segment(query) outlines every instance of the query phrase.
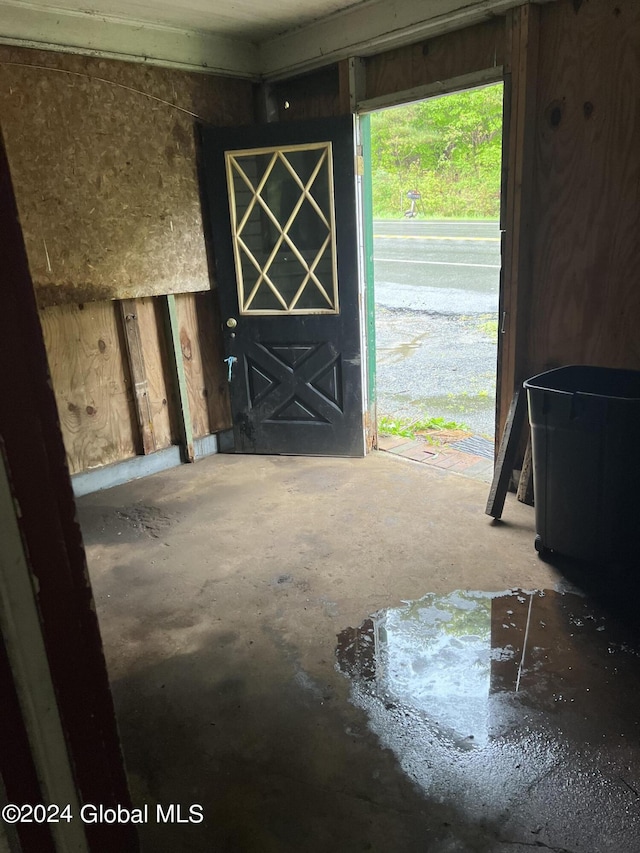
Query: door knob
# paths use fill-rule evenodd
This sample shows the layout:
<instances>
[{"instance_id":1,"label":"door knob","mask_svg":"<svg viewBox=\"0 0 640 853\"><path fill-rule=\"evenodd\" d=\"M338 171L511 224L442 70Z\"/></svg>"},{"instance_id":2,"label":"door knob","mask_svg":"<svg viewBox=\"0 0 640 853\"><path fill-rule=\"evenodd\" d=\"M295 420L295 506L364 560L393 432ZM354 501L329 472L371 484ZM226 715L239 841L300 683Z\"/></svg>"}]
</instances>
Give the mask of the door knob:
<instances>
[{"instance_id":1,"label":"door knob","mask_svg":"<svg viewBox=\"0 0 640 853\"><path fill-rule=\"evenodd\" d=\"M226 326L231 329L233 329L237 327L237 321L235 318L231 317L232 318L228 318L226 322Z\"/></svg>"}]
</instances>

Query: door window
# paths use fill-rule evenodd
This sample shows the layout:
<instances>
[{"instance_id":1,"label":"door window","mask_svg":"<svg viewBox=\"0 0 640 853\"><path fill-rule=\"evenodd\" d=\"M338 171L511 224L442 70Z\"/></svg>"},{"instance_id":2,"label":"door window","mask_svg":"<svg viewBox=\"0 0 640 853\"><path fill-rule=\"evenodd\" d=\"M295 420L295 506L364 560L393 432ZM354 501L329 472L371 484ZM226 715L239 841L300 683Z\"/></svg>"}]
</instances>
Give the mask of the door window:
<instances>
[{"instance_id":1,"label":"door window","mask_svg":"<svg viewBox=\"0 0 640 853\"><path fill-rule=\"evenodd\" d=\"M226 152L225 157L240 314L339 314L338 299L332 164L332 146L330 141L305 145L284 146Z\"/></svg>"}]
</instances>

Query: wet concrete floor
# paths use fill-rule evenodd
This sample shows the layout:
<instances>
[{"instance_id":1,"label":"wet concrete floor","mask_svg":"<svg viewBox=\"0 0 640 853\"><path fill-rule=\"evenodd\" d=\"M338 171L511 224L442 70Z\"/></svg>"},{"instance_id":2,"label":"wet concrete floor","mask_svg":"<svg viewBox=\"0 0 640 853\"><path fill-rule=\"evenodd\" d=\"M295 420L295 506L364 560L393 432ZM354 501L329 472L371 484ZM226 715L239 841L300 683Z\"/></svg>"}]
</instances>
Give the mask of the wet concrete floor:
<instances>
[{"instance_id":1,"label":"wet concrete floor","mask_svg":"<svg viewBox=\"0 0 640 853\"><path fill-rule=\"evenodd\" d=\"M144 853L184 851L407 851L491 853L532 849L589 853L640 850L640 746L638 742L640 655L635 616L636 578L568 564L545 565L534 552L534 511L509 497L501 525L484 516L487 485L380 452L361 460L219 456L81 499L79 509L135 804L202 804L204 823L141 826Z\"/></svg>"},{"instance_id":2,"label":"wet concrete floor","mask_svg":"<svg viewBox=\"0 0 640 853\"><path fill-rule=\"evenodd\" d=\"M579 594L517 590L496 594L460 591L441 597L432 595L379 613L339 635L338 666L353 680L352 701L368 715L370 727L429 801L455 803L464 815L477 821L483 831L495 834L495 844L563 850L628 850L640 848L640 768L637 761L639 726L635 704L640 691L640 644L628 645L628 636Z\"/></svg>"}]
</instances>

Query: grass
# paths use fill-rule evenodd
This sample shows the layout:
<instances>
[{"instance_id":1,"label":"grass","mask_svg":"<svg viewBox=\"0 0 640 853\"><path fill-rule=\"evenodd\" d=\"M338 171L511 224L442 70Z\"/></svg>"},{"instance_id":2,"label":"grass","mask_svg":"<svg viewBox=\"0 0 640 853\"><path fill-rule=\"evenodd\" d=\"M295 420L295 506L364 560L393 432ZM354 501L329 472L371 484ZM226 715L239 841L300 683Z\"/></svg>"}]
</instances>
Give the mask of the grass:
<instances>
[{"instance_id":1,"label":"grass","mask_svg":"<svg viewBox=\"0 0 640 853\"><path fill-rule=\"evenodd\" d=\"M391 419L385 416L381 416L378 421L378 431L383 434L411 438L415 438L415 432L413 431L409 422L395 419Z\"/></svg>"},{"instance_id":2,"label":"grass","mask_svg":"<svg viewBox=\"0 0 640 853\"><path fill-rule=\"evenodd\" d=\"M498 318L490 315L482 315L477 326L478 330L487 336L496 341L498 334Z\"/></svg>"},{"instance_id":3,"label":"grass","mask_svg":"<svg viewBox=\"0 0 640 853\"><path fill-rule=\"evenodd\" d=\"M378 427L379 432L386 435L392 435L414 439L416 434L423 433L443 431L461 431L466 432L470 431L466 424L446 419L442 417L433 417L422 420L411 421L398 418L394 419L383 416L379 418Z\"/></svg>"}]
</instances>

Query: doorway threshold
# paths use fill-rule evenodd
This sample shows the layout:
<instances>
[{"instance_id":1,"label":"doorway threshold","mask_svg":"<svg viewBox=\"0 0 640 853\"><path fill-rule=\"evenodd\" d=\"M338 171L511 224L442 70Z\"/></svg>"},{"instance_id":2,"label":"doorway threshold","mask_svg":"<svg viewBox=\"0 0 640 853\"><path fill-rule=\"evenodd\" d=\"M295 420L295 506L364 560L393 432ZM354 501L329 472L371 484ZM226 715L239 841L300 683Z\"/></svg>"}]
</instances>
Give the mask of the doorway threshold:
<instances>
[{"instance_id":1,"label":"doorway threshold","mask_svg":"<svg viewBox=\"0 0 640 853\"><path fill-rule=\"evenodd\" d=\"M441 444L433 443L421 436L417 436L413 439L390 435L380 435L378 439L378 449L405 458L490 484L493 478L494 464L493 460L484 455L448 444Z\"/></svg>"}]
</instances>

